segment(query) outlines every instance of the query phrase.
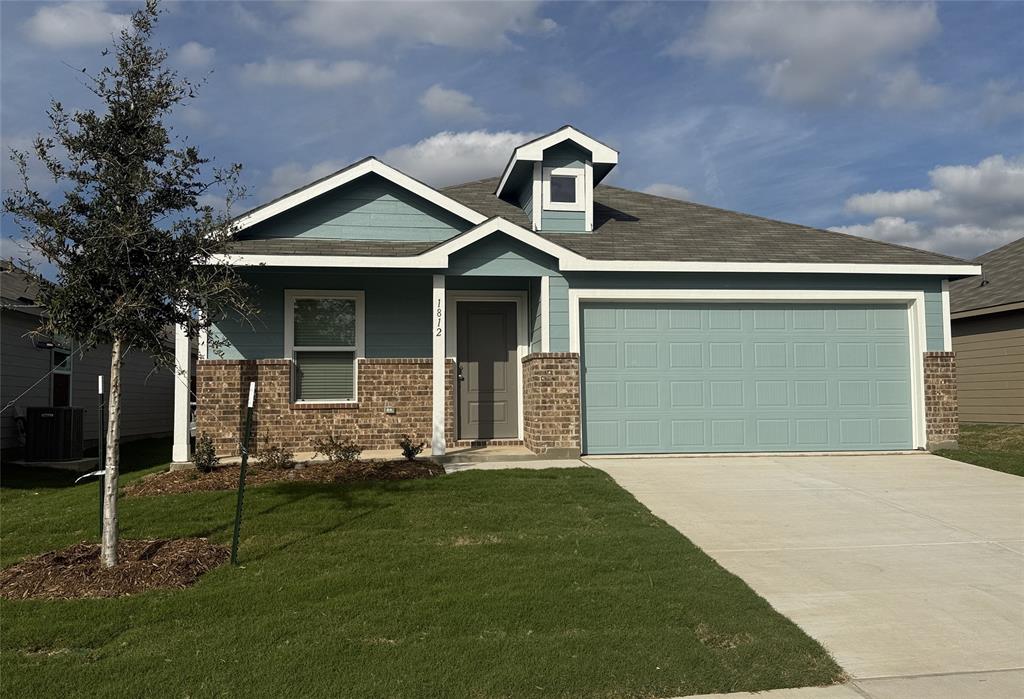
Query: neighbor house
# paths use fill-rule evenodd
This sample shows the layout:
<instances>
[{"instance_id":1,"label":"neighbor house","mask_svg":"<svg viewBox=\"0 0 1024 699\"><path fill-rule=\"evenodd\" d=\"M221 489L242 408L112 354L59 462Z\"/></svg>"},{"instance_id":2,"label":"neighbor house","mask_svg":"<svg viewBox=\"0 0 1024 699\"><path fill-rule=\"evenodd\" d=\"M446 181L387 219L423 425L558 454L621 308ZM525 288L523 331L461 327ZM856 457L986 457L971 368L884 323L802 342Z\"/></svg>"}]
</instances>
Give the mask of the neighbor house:
<instances>
[{"instance_id":1,"label":"neighbor house","mask_svg":"<svg viewBox=\"0 0 1024 699\"><path fill-rule=\"evenodd\" d=\"M24 418L29 407L80 407L84 409L83 440L86 445L96 443L98 426L96 411L97 405L98 376L110 377L110 346L100 346L84 353L74 343L36 333L45 310L37 304L39 281L37 277L7 261L0 261L0 402L0 443L4 461L20 458L27 427ZM140 352L128 352L123 366L121 432L124 440L170 436L173 424L174 375L171 370L155 371L152 359Z\"/></svg>"},{"instance_id":2,"label":"neighbor house","mask_svg":"<svg viewBox=\"0 0 1024 699\"><path fill-rule=\"evenodd\" d=\"M958 359L958 390L961 421L979 423L1024 423L1024 237L979 257L974 262L982 265L982 276L964 279L951 283L950 289L953 347Z\"/></svg>"},{"instance_id":3,"label":"neighbor house","mask_svg":"<svg viewBox=\"0 0 1024 699\"><path fill-rule=\"evenodd\" d=\"M254 288L262 314L252 324L228 317L215 321L222 352L198 363L197 430L211 435L221 453L237 453L248 383L256 381L256 447L278 443L297 451L310 450L313 439L332 433L353 438L367 448L393 448L398 434L424 438L436 456L455 444L519 444L545 455L652 453L910 450L951 443L959 436L946 281L979 274L979 267L956 258L600 184L619 161L619 152L569 125L515 148L504 169L492 178L436 190L370 157L248 212L237 220L238 231L224 260L237 267ZM185 457L183 436L176 458Z\"/></svg>"}]
</instances>

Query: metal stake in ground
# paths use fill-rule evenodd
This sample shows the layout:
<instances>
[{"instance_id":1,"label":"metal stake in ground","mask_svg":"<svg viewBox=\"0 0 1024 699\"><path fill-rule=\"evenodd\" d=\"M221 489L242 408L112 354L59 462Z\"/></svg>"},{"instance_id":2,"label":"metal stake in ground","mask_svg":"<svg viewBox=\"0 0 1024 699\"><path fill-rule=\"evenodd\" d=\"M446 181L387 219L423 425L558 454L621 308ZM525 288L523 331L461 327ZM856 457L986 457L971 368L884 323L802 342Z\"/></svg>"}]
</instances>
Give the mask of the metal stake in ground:
<instances>
[{"instance_id":1,"label":"metal stake in ground","mask_svg":"<svg viewBox=\"0 0 1024 699\"><path fill-rule=\"evenodd\" d=\"M248 458L255 390L255 382L250 382L246 419L241 451L241 461L234 527L231 554L231 564L237 565L237 555L243 506L244 492Z\"/></svg>"},{"instance_id":2,"label":"metal stake in ground","mask_svg":"<svg viewBox=\"0 0 1024 699\"><path fill-rule=\"evenodd\" d=\"M98 412L97 410L98 424L97 463L97 470L100 474L98 478L99 488L99 536L102 540L104 513L104 456L105 452L104 447L104 437L105 433L104 424L104 417L105 413L103 383L103 376L98 374Z\"/></svg>"}]
</instances>

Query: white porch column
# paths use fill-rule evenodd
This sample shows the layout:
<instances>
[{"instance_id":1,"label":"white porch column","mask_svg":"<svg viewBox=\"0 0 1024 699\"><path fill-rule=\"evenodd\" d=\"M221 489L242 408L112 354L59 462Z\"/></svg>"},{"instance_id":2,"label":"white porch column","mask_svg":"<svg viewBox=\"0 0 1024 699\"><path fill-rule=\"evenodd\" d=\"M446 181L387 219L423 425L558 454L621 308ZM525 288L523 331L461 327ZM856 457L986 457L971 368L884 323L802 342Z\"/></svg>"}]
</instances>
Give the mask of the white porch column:
<instances>
[{"instance_id":1,"label":"white porch column","mask_svg":"<svg viewBox=\"0 0 1024 699\"><path fill-rule=\"evenodd\" d=\"M540 278L540 296L539 300L541 325L541 351L546 353L550 351L550 277L545 275Z\"/></svg>"},{"instance_id":2,"label":"white porch column","mask_svg":"<svg viewBox=\"0 0 1024 699\"><path fill-rule=\"evenodd\" d=\"M174 401L172 461L176 464L184 464L190 461L189 444L190 393L191 376L190 345L186 327L182 325L177 325L175 331Z\"/></svg>"},{"instance_id":3,"label":"white porch column","mask_svg":"<svg viewBox=\"0 0 1024 699\"><path fill-rule=\"evenodd\" d=\"M431 453L435 456L443 456L446 450L445 435L445 422L446 344L446 320L445 275L433 275L433 286L431 320L432 354L432 426Z\"/></svg>"}]
</instances>

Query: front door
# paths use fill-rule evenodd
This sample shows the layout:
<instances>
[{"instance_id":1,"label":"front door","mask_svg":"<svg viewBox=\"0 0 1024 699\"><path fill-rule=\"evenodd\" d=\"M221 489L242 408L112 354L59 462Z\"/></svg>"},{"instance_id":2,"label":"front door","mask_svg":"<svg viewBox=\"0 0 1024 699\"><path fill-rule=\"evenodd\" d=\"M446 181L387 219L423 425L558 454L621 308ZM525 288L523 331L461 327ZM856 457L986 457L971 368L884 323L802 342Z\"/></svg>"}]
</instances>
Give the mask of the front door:
<instances>
[{"instance_id":1,"label":"front door","mask_svg":"<svg viewBox=\"0 0 1024 699\"><path fill-rule=\"evenodd\" d=\"M459 438L467 440L502 439L514 439L518 437L518 381L516 315L517 310L515 302L477 301L457 302L457 341Z\"/></svg>"}]
</instances>

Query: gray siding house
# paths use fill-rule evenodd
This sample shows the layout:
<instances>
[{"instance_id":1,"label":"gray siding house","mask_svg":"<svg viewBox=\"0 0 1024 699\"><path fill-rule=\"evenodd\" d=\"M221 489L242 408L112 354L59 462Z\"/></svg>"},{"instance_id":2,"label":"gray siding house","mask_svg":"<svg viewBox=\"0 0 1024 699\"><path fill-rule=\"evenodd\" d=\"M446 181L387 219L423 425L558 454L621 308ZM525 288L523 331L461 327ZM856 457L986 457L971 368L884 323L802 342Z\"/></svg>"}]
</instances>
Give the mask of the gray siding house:
<instances>
[{"instance_id":1,"label":"gray siding house","mask_svg":"<svg viewBox=\"0 0 1024 699\"><path fill-rule=\"evenodd\" d=\"M1024 423L1024 237L978 257L974 262L982 265L983 275L954 282L950 285L953 347L958 359L958 386L960 417L963 422L986 423Z\"/></svg>"},{"instance_id":2,"label":"gray siding house","mask_svg":"<svg viewBox=\"0 0 1024 699\"><path fill-rule=\"evenodd\" d=\"M215 319L221 352L205 355L198 365L197 430L211 435L222 453L236 453L247 386L256 381L256 446L277 443L305 452L316 438L332 433L353 438L368 448L388 448L403 432L421 436L437 456L453 445L521 444L539 454L798 452L925 449L957 440L955 361L952 351L947 281L977 275L981 268L956 258L603 185L620 153L569 125L514 149L504 170L489 179L436 190L370 157L242 215L227 260L253 284L262 313L254 327L232 318ZM178 458L184 457L185 417L178 418Z\"/></svg>"},{"instance_id":3,"label":"gray siding house","mask_svg":"<svg viewBox=\"0 0 1024 699\"><path fill-rule=\"evenodd\" d=\"M0 264L0 394L0 443L4 461L20 457L21 445L16 415L27 407L72 406L85 408L84 435L86 444L95 444L97 437L97 376L109 377L110 347L103 345L83 354L73 344L35 335L43 310L35 304L38 288L36 278L6 261ZM171 435L173 422L174 375L168 370L153 372L153 361L142 353L129 352L123 370L122 436L127 440Z\"/></svg>"}]
</instances>

